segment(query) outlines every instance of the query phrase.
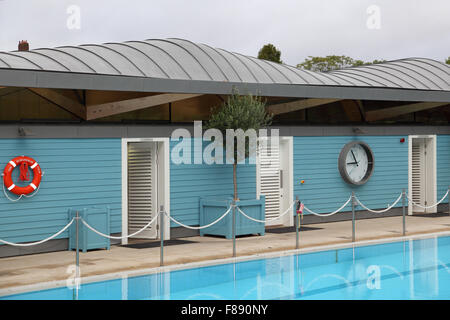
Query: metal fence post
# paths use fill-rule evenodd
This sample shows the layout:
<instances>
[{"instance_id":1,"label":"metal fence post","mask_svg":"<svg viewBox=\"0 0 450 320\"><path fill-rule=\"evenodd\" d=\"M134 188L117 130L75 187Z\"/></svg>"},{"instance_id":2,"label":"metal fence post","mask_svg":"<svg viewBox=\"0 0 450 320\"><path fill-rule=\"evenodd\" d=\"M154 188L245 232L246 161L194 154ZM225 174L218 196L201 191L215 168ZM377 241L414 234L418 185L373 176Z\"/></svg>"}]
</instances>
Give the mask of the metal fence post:
<instances>
[{"instance_id":1,"label":"metal fence post","mask_svg":"<svg viewBox=\"0 0 450 320\"><path fill-rule=\"evenodd\" d=\"M236 257L236 202L237 201L233 200L232 205L233 206L232 213L232 229L233 247L233 257Z\"/></svg>"},{"instance_id":2,"label":"metal fence post","mask_svg":"<svg viewBox=\"0 0 450 320\"><path fill-rule=\"evenodd\" d=\"M402 191L402 210L403 232L403 236L407 235L406 234L406 193L404 188Z\"/></svg>"},{"instance_id":3,"label":"metal fence post","mask_svg":"<svg viewBox=\"0 0 450 320\"><path fill-rule=\"evenodd\" d=\"M80 212L76 211L76 278L78 282L79 274L79 213Z\"/></svg>"},{"instance_id":4,"label":"metal fence post","mask_svg":"<svg viewBox=\"0 0 450 320\"><path fill-rule=\"evenodd\" d=\"M296 196L296 206L295 210L296 214L294 216L295 221L296 237L296 249L299 249L299 215L297 210L299 201L298 196Z\"/></svg>"},{"instance_id":5,"label":"metal fence post","mask_svg":"<svg viewBox=\"0 0 450 320\"><path fill-rule=\"evenodd\" d=\"M75 219L76 223L76 236L75 234L76 246L75 265L76 268L75 273L75 286L73 292L73 298L74 300L78 300L78 296L79 276L80 278L79 271L79 213L77 210Z\"/></svg>"},{"instance_id":6,"label":"metal fence post","mask_svg":"<svg viewBox=\"0 0 450 320\"><path fill-rule=\"evenodd\" d=\"M160 207L160 266L164 266L164 225L165 227L164 218L165 214L164 207L162 204Z\"/></svg>"},{"instance_id":7,"label":"metal fence post","mask_svg":"<svg viewBox=\"0 0 450 320\"><path fill-rule=\"evenodd\" d=\"M448 212L450 216L450 185L448 188Z\"/></svg>"},{"instance_id":8,"label":"metal fence post","mask_svg":"<svg viewBox=\"0 0 450 320\"><path fill-rule=\"evenodd\" d=\"M355 242L355 198L354 191L352 191L351 201L352 203L352 242Z\"/></svg>"}]
</instances>

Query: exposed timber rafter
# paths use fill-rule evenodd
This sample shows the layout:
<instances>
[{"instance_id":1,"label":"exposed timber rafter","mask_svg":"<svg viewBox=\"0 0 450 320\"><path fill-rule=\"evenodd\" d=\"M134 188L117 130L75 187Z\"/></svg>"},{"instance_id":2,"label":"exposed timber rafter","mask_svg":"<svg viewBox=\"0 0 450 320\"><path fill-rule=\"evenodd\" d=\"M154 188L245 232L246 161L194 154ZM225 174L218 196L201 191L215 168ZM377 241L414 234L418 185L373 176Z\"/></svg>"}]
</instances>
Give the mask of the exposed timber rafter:
<instances>
[{"instance_id":1,"label":"exposed timber rafter","mask_svg":"<svg viewBox=\"0 0 450 320\"><path fill-rule=\"evenodd\" d=\"M85 91L81 90L74 89L73 91L75 95L76 96L79 103L83 105L85 105L85 100L83 96L84 92Z\"/></svg>"},{"instance_id":2,"label":"exposed timber rafter","mask_svg":"<svg viewBox=\"0 0 450 320\"><path fill-rule=\"evenodd\" d=\"M442 106L449 104L449 102L419 102L421 103L416 103L398 106L385 108L371 111L367 111L365 116L367 121L374 121L392 118L403 115L416 112L430 109Z\"/></svg>"},{"instance_id":3,"label":"exposed timber rafter","mask_svg":"<svg viewBox=\"0 0 450 320\"><path fill-rule=\"evenodd\" d=\"M296 111L309 108L323 105L335 102L342 99L332 99L314 98L310 98L306 99L289 102L280 104L270 105L266 108L267 112L271 113L275 115Z\"/></svg>"},{"instance_id":4,"label":"exposed timber rafter","mask_svg":"<svg viewBox=\"0 0 450 320\"><path fill-rule=\"evenodd\" d=\"M28 88L28 90L62 108L80 118L86 120L86 110L85 106L80 103L61 94L56 91L51 89L41 88Z\"/></svg>"},{"instance_id":5,"label":"exposed timber rafter","mask_svg":"<svg viewBox=\"0 0 450 320\"><path fill-rule=\"evenodd\" d=\"M362 122L364 119L364 111L363 111L361 102L357 100L349 100L348 99L340 101L342 108L347 117L347 119L351 122Z\"/></svg>"},{"instance_id":6,"label":"exposed timber rafter","mask_svg":"<svg viewBox=\"0 0 450 320\"><path fill-rule=\"evenodd\" d=\"M131 99L107 103L89 106L87 108L87 120L91 120L137 110L160 105L177 101L193 98L203 94L159 94L150 96Z\"/></svg>"},{"instance_id":7,"label":"exposed timber rafter","mask_svg":"<svg viewBox=\"0 0 450 320\"><path fill-rule=\"evenodd\" d=\"M226 102L228 98L228 96L224 95L219 95L218 93L217 97L223 102Z\"/></svg>"}]
</instances>

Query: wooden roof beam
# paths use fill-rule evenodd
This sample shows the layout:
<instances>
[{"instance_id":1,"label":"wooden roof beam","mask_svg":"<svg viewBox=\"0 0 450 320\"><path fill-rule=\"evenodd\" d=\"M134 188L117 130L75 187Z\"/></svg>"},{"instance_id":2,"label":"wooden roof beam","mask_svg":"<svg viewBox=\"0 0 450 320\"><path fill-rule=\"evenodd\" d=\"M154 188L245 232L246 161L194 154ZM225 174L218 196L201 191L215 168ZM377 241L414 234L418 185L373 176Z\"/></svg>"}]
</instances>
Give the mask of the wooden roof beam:
<instances>
[{"instance_id":1,"label":"wooden roof beam","mask_svg":"<svg viewBox=\"0 0 450 320\"><path fill-rule=\"evenodd\" d=\"M366 112L366 121L374 121L392 118L403 115L416 112L430 109L442 106L449 104L449 102L419 102L421 103L416 103L398 106L385 108Z\"/></svg>"},{"instance_id":2,"label":"wooden roof beam","mask_svg":"<svg viewBox=\"0 0 450 320\"><path fill-rule=\"evenodd\" d=\"M41 97L55 104L56 105L81 119L86 120L86 110L85 106L80 103L61 94L56 91L51 89L39 88L27 88L32 92Z\"/></svg>"},{"instance_id":3,"label":"wooden roof beam","mask_svg":"<svg viewBox=\"0 0 450 320\"><path fill-rule=\"evenodd\" d=\"M332 99L312 98L304 99L280 104L270 105L266 107L267 112L271 113L275 115L286 113L319 106L331 103L342 100L340 99Z\"/></svg>"},{"instance_id":4,"label":"wooden roof beam","mask_svg":"<svg viewBox=\"0 0 450 320\"><path fill-rule=\"evenodd\" d=\"M87 120L91 120L137 110L160 105L177 101L193 98L203 94L159 94L150 96L131 99L89 106L87 106Z\"/></svg>"},{"instance_id":5,"label":"wooden roof beam","mask_svg":"<svg viewBox=\"0 0 450 320\"><path fill-rule=\"evenodd\" d=\"M362 105L361 105L360 101L350 100L346 99L340 101L343 110L347 117L347 119L351 122L361 122L364 120L363 115Z\"/></svg>"}]
</instances>

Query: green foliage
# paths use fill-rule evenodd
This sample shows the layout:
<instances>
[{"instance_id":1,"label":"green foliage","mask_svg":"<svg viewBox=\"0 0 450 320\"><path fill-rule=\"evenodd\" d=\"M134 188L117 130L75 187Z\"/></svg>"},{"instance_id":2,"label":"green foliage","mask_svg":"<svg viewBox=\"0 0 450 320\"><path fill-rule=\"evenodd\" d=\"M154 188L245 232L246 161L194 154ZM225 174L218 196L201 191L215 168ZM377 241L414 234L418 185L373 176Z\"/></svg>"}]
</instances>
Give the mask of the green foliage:
<instances>
[{"instance_id":1,"label":"green foliage","mask_svg":"<svg viewBox=\"0 0 450 320\"><path fill-rule=\"evenodd\" d=\"M313 71L324 72L336 70L345 68L380 63L385 62L385 60L375 60L372 62L366 62L346 56L329 55L325 57L315 57L309 56L304 62L297 65L297 68L307 69Z\"/></svg>"},{"instance_id":2,"label":"green foliage","mask_svg":"<svg viewBox=\"0 0 450 320\"><path fill-rule=\"evenodd\" d=\"M258 54L258 59L262 59L267 60L278 63L282 63L281 59L281 51L277 50L277 49L274 45L270 44L265 44L260 50Z\"/></svg>"},{"instance_id":3,"label":"green foliage","mask_svg":"<svg viewBox=\"0 0 450 320\"><path fill-rule=\"evenodd\" d=\"M220 130L225 137L225 129L241 129L245 131L249 129L259 130L270 125L273 116L267 113L265 107L266 103L258 96L254 96L250 94L246 95L240 95L235 89L233 92L223 104L219 107L213 108L211 117L206 124L206 128L214 128Z\"/></svg>"},{"instance_id":4,"label":"green foliage","mask_svg":"<svg viewBox=\"0 0 450 320\"><path fill-rule=\"evenodd\" d=\"M369 62L365 63L366 65L370 64L374 64L383 63L387 61L385 60L380 60L374 59L376 60L372 61L372 63Z\"/></svg>"},{"instance_id":5,"label":"green foliage","mask_svg":"<svg viewBox=\"0 0 450 320\"><path fill-rule=\"evenodd\" d=\"M448 57L445 62L445 63L450 65L450 57Z\"/></svg>"}]
</instances>

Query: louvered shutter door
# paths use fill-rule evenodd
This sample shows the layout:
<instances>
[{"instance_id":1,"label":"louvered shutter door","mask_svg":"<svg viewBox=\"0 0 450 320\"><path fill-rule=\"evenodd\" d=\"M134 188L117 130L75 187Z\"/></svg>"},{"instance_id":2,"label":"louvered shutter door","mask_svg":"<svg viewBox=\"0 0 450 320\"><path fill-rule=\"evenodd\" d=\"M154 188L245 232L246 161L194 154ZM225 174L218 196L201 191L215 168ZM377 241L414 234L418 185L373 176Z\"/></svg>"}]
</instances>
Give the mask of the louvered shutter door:
<instances>
[{"instance_id":1,"label":"louvered shutter door","mask_svg":"<svg viewBox=\"0 0 450 320\"><path fill-rule=\"evenodd\" d=\"M416 139L419 141L413 141L412 148L412 200L416 203L424 205L425 196L424 192L425 180L425 169L424 162L425 158L424 149L424 144L422 140ZM424 212L424 209L413 205L413 212Z\"/></svg>"},{"instance_id":2,"label":"louvered shutter door","mask_svg":"<svg viewBox=\"0 0 450 320\"><path fill-rule=\"evenodd\" d=\"M154 198L153 181L154 177L153 166L153 161L154 151L150 143L138 143L129 143L128 148L128 233L130 234L135 232L142 228L150 222L154 215ZM135 238L156 238L156 224L152 224L149 228L138 234Z\"/></svg>"},{"instance_id":3,"label":"louvered shutter door","mask_svg":"<svg viewBox=\"0 0 450 320\"><path fill-rule=\"evenodd\" d=\"M269 143L265 144L260 144L259 151L259 164L260 194L265 196L265 218L273 218L280 215L280 159L279 148L271 148Z\"/></svg>"}]
</instances>

